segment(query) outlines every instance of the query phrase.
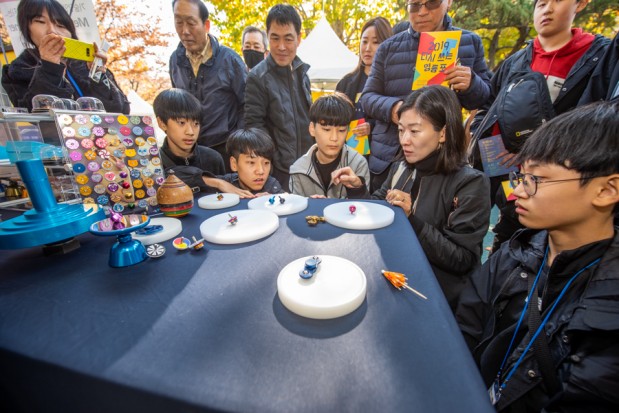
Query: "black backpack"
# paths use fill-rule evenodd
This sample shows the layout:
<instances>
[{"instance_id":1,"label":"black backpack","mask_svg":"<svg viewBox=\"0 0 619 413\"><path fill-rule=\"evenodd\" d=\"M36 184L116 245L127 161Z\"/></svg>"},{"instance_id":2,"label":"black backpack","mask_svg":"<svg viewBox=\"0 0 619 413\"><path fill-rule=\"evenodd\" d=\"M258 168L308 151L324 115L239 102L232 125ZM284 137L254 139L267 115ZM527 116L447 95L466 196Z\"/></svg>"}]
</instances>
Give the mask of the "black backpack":
<instances>
[{"instance_id":1,"label":"black backpack","mask_svg":"<svg viewBox=\"0 0 619 413\"><path fill-rule=\"evenodd\" d=\"M506 87L502 88L494 103L499 114L498 119L499 126L504 144L507 150L513 153L518 153L527 138L541 125L555 116L555 113L545 77L540 72L528 71L529 72L516 73Z\"/></svg>"},{"instance_id":2,"label":"black backpack","mask_svg":"<svg viewBox=\"0 0 619 413\"><path fill-rule=\"evenodd\" d=\"M529 70L523 71L509 71L507 78L510 80L501 89L491 107L482 121L473 138L475 145L478 139L487 136L487 132L495 122L498 122L503 142L507 150L513 153L518 153L526 140L538 127L555 116L555 112L548 88L546 80L543 74ZM520 60L524 59L525 52L512 64L512 68L522 67Z\"/></svg>"}]
</instances>

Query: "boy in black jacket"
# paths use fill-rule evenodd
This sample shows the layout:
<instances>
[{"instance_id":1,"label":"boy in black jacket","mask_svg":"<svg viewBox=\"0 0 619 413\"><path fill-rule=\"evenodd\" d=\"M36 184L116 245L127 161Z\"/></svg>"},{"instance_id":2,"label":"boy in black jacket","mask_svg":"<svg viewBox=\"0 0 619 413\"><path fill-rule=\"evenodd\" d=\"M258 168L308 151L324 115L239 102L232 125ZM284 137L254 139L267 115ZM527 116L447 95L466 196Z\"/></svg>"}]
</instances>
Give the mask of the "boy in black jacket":
<instances>
[{"instance_id":1,"label":"boy in black jacket","mask_svg":"<svg viewBox=\"0 0 619 413\"><path fill-rule=\"evenodd\" d=\"M512 173L510 177L516 198L515 206L520 222L529 229L522 230L506 243L473 275L460 297L456 318L476 361L497 410L503 412L577 411L616 412L619 408L619 229L613 226L613 216L619 209L619 104L599 103L582 107L557 117L540 127L524 145L518 159L522 165L520 174ZM588 144L581 144L584 136Z\"/></svg>"},{"instance_id":2,"label":"boy in black jacket","mask_svg":"<svg viewBox=\"0 0 619 413\"><path fill-rule=\"evenodd\" d=\"M197 144L200 129L201 109L200 102L190 93L182 89L173 88L161 92L155 99L153 107L159 126L167 135L160 152L163 165L166 172L174 172L176 176L193 189L197 187L199 191L235 193L247 197L254 197L251 193L216 177L226 173L223 161L220 154L213 149Z\"/></svg>"},{"instance_id":3,"label":"boy in black jacket","mask_svg":"<svg viewBox=\"0 0 619 413\"><path fill-rule=\"evenodd\" d=\"M272 139L263 131L257 128L240 129L232 133L229 137L226 144L226 151L230 156L230 166L233 173L217 177L241 189L248 191L257 196L269 194L278 194L284 192L281 185L274 177L270 176L275 148Z\"/></svg>"}]
</instances>

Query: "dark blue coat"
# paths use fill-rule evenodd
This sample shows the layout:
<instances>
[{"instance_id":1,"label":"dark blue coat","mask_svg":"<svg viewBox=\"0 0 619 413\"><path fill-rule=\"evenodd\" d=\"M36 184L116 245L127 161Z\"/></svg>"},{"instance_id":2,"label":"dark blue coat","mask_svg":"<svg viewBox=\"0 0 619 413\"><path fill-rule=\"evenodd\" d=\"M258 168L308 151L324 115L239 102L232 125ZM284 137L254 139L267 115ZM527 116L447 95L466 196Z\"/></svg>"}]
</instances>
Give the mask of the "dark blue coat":
<instances>
[{"instance_id":1,"label":"dark blue coat","mask_svg":"<svg viewBox=\"0 0 619 413\"><path fill-rule=\"evenodd\" d=\"M394 159L399 147L397 126L391 122L391 111L394 105L405 98L411 91L420 33L410 29L393 36L382 43L376 53L371 72L361 98L361 104L365 113L377 121L372 133L371 152L369 161L370 171L376 175L386 170ZM477 108L487 101L490 91L490 73L484 59L484 50L480 37L474 33L454 27L450 17L446 15L444 21L445 31L462 30L458 56L461 65L471 67L472 71L471 85L467 91L459 93L458 97L463 107L470 110Z\"/></svg>"},{"instance_id":2,"label":"dark blue coat","mask_svg":"<svg viewBox=\"0 0 619 413\"><path fill-rule=\"evenodd\" d=\"M212 47L212 57L204 64L200 65L197 76L195 76L190 62L186 55L186 50L181 42L170 58L170 74L172 86L187 90L201 102L202 108L202 114L199 144L211 147L225 142L231 132L243 127L244 123L244 97L247 74L246 66L238 54L228 47L220 45L216 38L210 35L209 36Z\"/></svg>"}]
</instances>

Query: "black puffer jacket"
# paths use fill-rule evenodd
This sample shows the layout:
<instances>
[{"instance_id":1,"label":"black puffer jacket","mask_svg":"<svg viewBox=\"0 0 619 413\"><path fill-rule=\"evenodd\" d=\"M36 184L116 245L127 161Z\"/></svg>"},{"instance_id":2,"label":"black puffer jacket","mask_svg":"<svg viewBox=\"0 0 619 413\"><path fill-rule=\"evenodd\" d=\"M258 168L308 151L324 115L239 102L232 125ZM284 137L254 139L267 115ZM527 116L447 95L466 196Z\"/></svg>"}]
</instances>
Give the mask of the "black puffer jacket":
<instances>
[{"instance_id":1,"label":"black puffer jacket","mask_svg":"<svg viewBox=\"0 0 619 413\"><path fill-rule=\"evenodd\" d=\"M543 288L541 320L545 318L552 303L569 278L598 257L602 257L600 262L579 275L560 301L544 327L552 360L561 388L552 400L548 396L534 350L528 353L507 384L496 410L510 412L535 412L546 411L577 412L619 412L619 228L615 228L614 239L591 244L559 254L550 268L546 284ZM502 246L481 269L472 275L470 284L462 291L456 317L466 340L479 366L486 385L490 386L497 373L508 347L527 295L530 277L535 277L540 267L547 243L547 233L543 231L523 230ZM525 315L521 334L512 347L514 357L509 357L502 373L503 381L530 338Z\"/></svg>"},{"instance_id":2,"label":"black puffer jacket","mask_svg":"<svg viewBox=\"0 0 619 413\"><path fill-rule=\"evenodd\" d=\"M202 117L200 127L200 136L198 142L202 145L211 147L225 142L231 132L243 127L244 96L247 76L246 66L238 54L228 47L220 45L214 36L209 35L210 42L212 49L212 57L205 63L200 65L197 76L195 76L190 62L186 55L186 48L180 42L177 49L171 55L169 64L172 86L187 90L201 102L202 108Z\"/></svg>"},{"instance_id":3,"label":"black puffer jacket","mask_svg":"<svg viewBox=\"0 0 619 413\"><path fill-rule=\"evenodd\" d=\"M434 173L421 177L417 197L413 202L414 210L409 218L423 249L452 310L454 310L460 293L472 271L480 266L483 239L487 232L490 218L489 185L488 178L482 173L468 166L464 166L457 171L448 175ZM373 199L385 199L388 189L395 187L400 178L393 179L400 173L404 176L413 172L405 162L397 162L392 165L388 176L382 187L372 194ZM412 192L413 180L406 180L401 191ZM362 197L370 197L367 193Z\"/></svg>"},{"instance_id":4,"label":"black puffer jacket","mask_svg":"<svg viewBox=\"0 0 619 413\"><path fill-rule=\"evenodd\" d=\"M392 162L400 146L398 139L398 128L391 120L391 111L394 105L405 98L411 92L420 34L410 29L393 36L382 43L377 50L370 74L365 86L361 100L361 104L365 113L377 121L372 133L371 152L369 162L370 171L375 174L379 174L386 170ZM484 57L483 45L479 36L472 32L454 27L450 17L446 15L444 21L445 31L462 30L460 45L458 55L461 65L470 67L472 71L471 85L467 91L458 94L459 100L463 107L470 110L480 107L488 99L490 91L489 81L490 75Z\"/></svg>"},{"instance_id":5,"label":"black puffer jacket","mask_svg":"<svg viewBox=\"0 0 619 413\"><path fill-rule=\"evenodd\" d=\"M108 112L128 114L130 109L129 102L125 95L116 83L113 75L108 69L97 84L89 78L89 70L85 62L71 59L67 59L67 65L53 63L41 60L36 49L26 49L10 64L2 67L2 85L14 106L27 108L30 112L32 108L32 98L39 94L47 94L62 98L76 99L81 97L79 93L65 76L65 70L68 68L84 96L99 98Z\"/></svg>"},{"instance_id":6,"label":"black puffer jacket","mask_svg":"<svg viewBox=\"0 0 619 413\"><path fill-rule=\"evenodd\" d=\"M312 103L310 83L307 73L310 66L304 63L296 56L292 63L292 68L278 66L270 55L250 71L247 81L245 108L245 119L246 127L258 127L270 135L276 146L273 162L273 166L277 169L288 174L290 166L312 146L313 140L309 133L309 109Z\"/></svg>"}]
</instances>

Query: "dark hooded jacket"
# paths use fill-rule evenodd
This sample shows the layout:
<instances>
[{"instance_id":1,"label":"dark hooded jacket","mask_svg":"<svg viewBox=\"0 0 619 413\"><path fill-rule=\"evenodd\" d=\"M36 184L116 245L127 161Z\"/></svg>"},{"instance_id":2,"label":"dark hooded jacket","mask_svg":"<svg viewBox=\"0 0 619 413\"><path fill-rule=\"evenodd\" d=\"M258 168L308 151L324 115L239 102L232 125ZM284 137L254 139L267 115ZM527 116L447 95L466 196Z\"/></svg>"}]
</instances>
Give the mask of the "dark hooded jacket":
<instances>
[{"instance_id":1,"label":"dark hooded jacket","mask_svg":"<svg viewBox=\"0 0 619 413\"><path fill-rule=\"evenodd\" d=\"M521 412L559 411L564 412L617 412L619 408L619 228L615 228L614 239L601 241L560 253L549 268L545 283L541 289L542 320L549 314L549 310L570 278L600 256L602 260L580 274L558 302L544 329L559 391L551 395L541 372L536 350L529 351L508 382L496 407L498 411ZM529 291L529 278L536 277L541 265L546 248L548 235L545 231L522 230L506 243L475 273L461 295L456 315L457 320L487 385L492 383L505 356ZM528 313L523 322L501 375L504 379L530 340Z\"/></svg>"},{"instance_id":2,"label":"dark hooded jacket","mask_svg":"<svg viewBox=\"0 0 619 413\"><path fill-rule=\"evenodd\" d=\"M129 101L117 84L112 73L108 69L97 83L89 78L89 70L85 62L71 59L67 59L66 65L41 60L37 49L26 49L10 64L2 67L2 85L15 107L23 107L32 110L32 97L41 94L47 94L62 98L76 99L83 96L94 97L102 102L107 112L128 114L130 110ZM79 92L69 80L65 72L67 68L77 84Z\"/></svg>"}]
</instances>

